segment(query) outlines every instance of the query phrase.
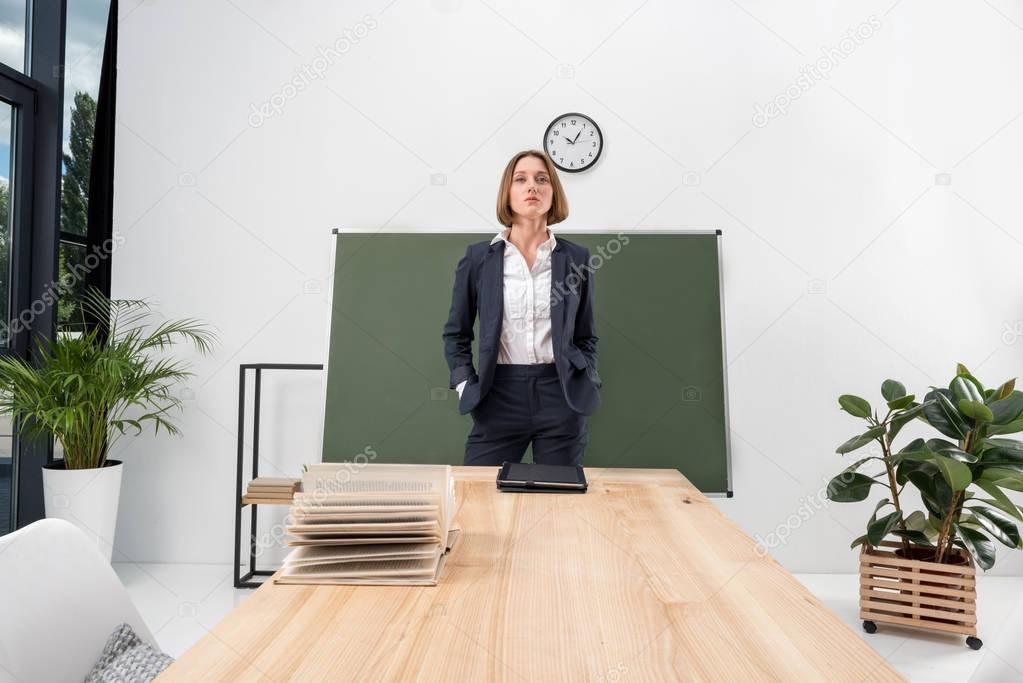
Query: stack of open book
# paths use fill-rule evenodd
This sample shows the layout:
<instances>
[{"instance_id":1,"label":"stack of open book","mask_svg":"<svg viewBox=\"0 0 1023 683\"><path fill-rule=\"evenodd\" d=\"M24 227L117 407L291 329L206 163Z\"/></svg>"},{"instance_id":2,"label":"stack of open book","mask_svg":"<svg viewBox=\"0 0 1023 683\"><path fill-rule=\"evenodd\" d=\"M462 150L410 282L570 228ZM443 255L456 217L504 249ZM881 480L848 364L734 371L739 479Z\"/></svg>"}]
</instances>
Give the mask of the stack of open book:
<instances>
[{"instance_id":1,"label":"stack of open book","mask_svg":"<svg viewBox=\"0 0 1023 683\"><path fill-rule=\"evenodd\" d=\"M436 585L447 550L453 546L458 531L450 528L454 513L454 483L450 465L427 465L324 463L307 466L302 481L302 491L295 494L288 520L288 545L294 547L274 581L278 583L309 584L377 584Z\"/></svg>"},{"instance_id":2,"label":"stack of open book","mask_svg":"<svg viewBox=\"0 0 1023 683\"><path fill-rule=\"evenodd\" d=\"M300 483L299 479L268 477L259 477L250 481L247 487L245 498L249 500L257 500L264 503L269 502L277 502L286 503L292 500L294 493L298 490Z\"/></svg>"}]
</instances>

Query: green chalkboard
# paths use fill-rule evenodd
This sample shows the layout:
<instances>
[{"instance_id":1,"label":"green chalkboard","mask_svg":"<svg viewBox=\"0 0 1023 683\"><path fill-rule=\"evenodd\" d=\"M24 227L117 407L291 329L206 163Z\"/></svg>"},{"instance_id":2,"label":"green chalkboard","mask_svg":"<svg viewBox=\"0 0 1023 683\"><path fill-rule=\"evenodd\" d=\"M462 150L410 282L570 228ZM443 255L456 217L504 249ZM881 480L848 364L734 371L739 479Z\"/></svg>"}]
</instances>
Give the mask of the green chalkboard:
<instances>
[{"instance_id":1,"label":"green chalkboard","mask_svg":"<svg viewBox=\"0 0 1023 683\"><path fill-rule=\"evenodd\" d=\"M672 231L577 232L556 229L555 236L571 240L607 257L592 261L602 405L589 419L589 441L584 461L585 466L677 468L705 493L731 494L723 340L720 261L720 233ZM335 242L322 460L461 464L472 417L458 414L457 393L450 389L441 335L449 310L455 267L469 243L491 239L494 233L338 233Z\"/></svg>"}]
</instances>

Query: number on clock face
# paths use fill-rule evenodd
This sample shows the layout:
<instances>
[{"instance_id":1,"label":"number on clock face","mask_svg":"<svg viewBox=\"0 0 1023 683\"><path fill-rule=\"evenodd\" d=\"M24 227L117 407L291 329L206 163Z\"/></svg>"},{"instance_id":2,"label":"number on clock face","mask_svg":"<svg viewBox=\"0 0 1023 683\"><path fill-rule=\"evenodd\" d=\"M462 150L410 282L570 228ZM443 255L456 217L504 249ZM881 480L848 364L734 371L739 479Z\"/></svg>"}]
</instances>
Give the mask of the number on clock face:
<instances>
[{"instance_id":1,"label":"number on clock face","mask_svg":"<svg viewBox=\"0 0 1023 683\"><path fill-rule=\"evenodd\" d=\"M571 113L558 117L549 125L544 138L545 151L559 169L570 172L579 172L592 166L597 160L602 149L602 133L593 120L583 114Z\"/></svg>"}]
</instances>

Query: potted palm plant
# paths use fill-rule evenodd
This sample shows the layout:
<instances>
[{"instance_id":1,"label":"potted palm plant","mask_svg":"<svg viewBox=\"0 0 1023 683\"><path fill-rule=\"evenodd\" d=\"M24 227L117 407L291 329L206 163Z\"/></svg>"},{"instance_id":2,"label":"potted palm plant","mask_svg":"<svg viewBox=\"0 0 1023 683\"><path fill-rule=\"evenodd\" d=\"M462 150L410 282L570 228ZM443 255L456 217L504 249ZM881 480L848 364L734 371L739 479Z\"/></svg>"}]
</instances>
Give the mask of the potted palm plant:
<instances>
[{"instance_id":1,"label":"potted palm plant","mask_svg":"<svg viewBox=\"0 0 1023 683\"><path fill-rule=\"evenodd\" d=\"M161 352L178 341L189 341L203 355L211 349L216 337L195 319L156 322L147 301L110 299L92 287L81 296L82 311L96 323L83 332L60 331L54 340L38 339L31 362L15 357L0 357L0 411L17 419L23 438L55 438L63 450L63 458L43 467L45 515L69 520L93 538L107 559L111 558L120 489L122 462L107 458L118 438L130 432L141 434L148 423L157 435L161 428L172 434L178 431L167 415L180 407L180 400L171 390L192 374L184 363L163 358Z\"/></svg>"},{"instance_id":2,"label":"potted palm plant","mask_svg":"<svg viewBox=\"0 0 1023 683\"><path fill-rule=\"evenodd\" d=\"M874 486L881 486L887 495L877 502L864 535L854 540L851 547L860 547L860 614L865 630L872 633L880 622L966 635L969 646L977 650L983 643L977 636L975 567L985 571L994 565L996 542L1013 549L1023 547L1018 523L1023 521L1023 510L1010 499L1005 490L1023 491L1023 443L1003 436L1023 431L1023 392L1015 390L1015 379L988 390L960 363L948 387L932 387L920 403L898 381L886 380L881 390L888 412L881 419L866 400L849 394L838 398L841 409L867 422L868 429L837 448L840 454L850 453L874 442L880 447L876 452L851 464L828 484L828 498L836 502L865 501ZM896 452L892 443L903 426L917 418L946 438L914 439ZM923 509L906 512L904 491L908 485L918 493ZM873 465L878 473L865 474L859 469Z\"/></svg>"}]
</instances>

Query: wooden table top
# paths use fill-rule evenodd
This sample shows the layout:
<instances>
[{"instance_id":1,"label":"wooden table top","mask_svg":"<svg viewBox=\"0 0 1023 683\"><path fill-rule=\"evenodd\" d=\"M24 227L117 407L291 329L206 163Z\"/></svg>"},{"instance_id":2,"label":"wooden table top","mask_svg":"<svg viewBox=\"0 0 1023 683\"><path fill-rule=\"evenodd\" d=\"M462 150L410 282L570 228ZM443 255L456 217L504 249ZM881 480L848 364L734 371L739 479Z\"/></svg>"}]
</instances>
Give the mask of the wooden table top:
<instances>
[{"instance_id":1,"label":"wooden table top","mask_svg":"<svg viewBox=\"0 0 1023 683\"><path fill-rule=\"evenodd\" d=\"M773 559L756 554L755 543L675 470L585 469L590 488L586 494L525 494L496 492L496 467L455 467L457 506L455 525L462 530L437 587L263 585L166 671L158 681L326 681L361 680L516 681L793 680L864 681L903 680L888 663Z\"/></svg>"}]
</instances>

